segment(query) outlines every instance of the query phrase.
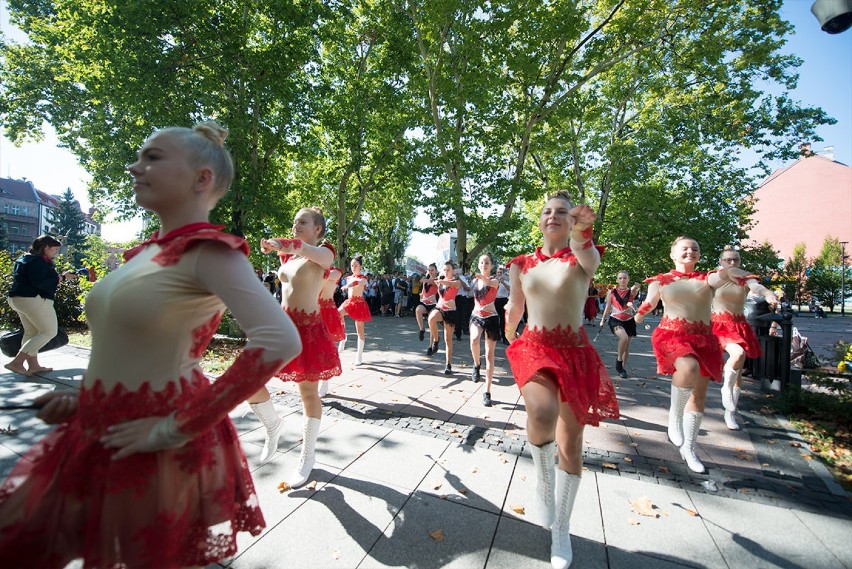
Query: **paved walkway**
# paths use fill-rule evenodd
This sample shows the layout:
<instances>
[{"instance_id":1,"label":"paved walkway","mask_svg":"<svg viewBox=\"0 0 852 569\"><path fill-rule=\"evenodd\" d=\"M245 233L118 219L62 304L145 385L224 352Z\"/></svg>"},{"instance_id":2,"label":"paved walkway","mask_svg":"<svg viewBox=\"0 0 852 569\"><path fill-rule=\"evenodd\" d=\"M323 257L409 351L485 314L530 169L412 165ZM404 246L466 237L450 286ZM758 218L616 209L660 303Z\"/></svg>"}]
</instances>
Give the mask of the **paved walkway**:
<instances>
[{"instance_id":1,"label":"paved walkway","mask_svg":"<svg viewBox=\"0 0 852 569\"><path fill-rule=\"evenodd\" d=\"M287 424L277 458L262 467L255 462L264 435L259 423L243 404L232 415L245 445L268 527L260 537L241 536L239 554L225 565L238 568L499 567L549 568L549 533L535 524L538 514L532 504L535 478L526 444L524 408L505 361L504 346L498 345L493 408L482 406L483 383L471 382L468 337L454 347L453 376L444 376L444 346L431 358L424 355L428 340L420 343L413 318L378 318L366 326L369 337L363 366L354 366L354 332L342 356L344 375L334 379L324 407L314 487L281 494L276 489L298 462L301 413L297 392L289 384L270 383L276 403ZM656 376L649 330L641 330L628 365L629 379L614 378L623 418L586 429L585 474L571 523L576 567L604 568L751 567L812 568L852 568L852 501L784 418L767 413L757 383L747 383L741 402L743 431L730 431L724 426L718 387L711 387L697 452L709 470L707 476L690 473L665 435L670 383ZM78 386L89 351L69 346L43 355L42 361L58 370L34 379L0 373L0 397L8 403L25 401L46 390ZM5 475L20 454L47 431L28 411L0 413L0 428L12 427L14 434L0 434L0 475ZM801 319L795 323L820 354L838 339L852 339L852 318ZM615 339L606 328L594 343L610 370L614 361ZM653 505L652 516L640 515L631 503L644 498Z\"/></svg>"}]
</instances>

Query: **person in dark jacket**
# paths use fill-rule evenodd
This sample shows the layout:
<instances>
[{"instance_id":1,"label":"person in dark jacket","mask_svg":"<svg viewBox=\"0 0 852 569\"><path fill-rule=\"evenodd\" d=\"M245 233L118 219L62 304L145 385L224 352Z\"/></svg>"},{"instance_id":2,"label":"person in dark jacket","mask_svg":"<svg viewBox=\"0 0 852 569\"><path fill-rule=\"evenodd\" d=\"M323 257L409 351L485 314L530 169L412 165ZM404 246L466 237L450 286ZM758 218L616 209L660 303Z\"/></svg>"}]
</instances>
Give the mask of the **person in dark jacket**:
<instances>
[{"instance_id":1,"label":"person in dark jacket","mask_svg":"<svg viewBox=\"0 0 852 569\"><path fill-rule=\"evenodd\" d=\"M19 315L24 331L21 349L14 359L3 367L18 374L27 376L40 372L48 372L53 370L39 364L37 357L40 348L47 344L57 333L58 329L57 317L54 308L54 300L60 277L54 266L53 259L63 245L56 238L43 234L34 240L28 253L15 260L13 271L13 282L7 299L9 304Z\"/></svg>"}]
</instances>

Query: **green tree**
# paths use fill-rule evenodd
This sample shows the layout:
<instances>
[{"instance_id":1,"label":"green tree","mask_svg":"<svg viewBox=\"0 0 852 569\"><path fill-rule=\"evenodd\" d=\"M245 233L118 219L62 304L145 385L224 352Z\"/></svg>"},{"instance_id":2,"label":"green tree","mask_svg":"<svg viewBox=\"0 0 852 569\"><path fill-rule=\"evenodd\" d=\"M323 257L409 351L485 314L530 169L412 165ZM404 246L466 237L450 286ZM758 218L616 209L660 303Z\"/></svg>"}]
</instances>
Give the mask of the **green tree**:
<instances>
[{"instance_id":1,"label":"green tree","mask_svg":"<svg viewBox=\"0 0 852 569\"><path fill-rule=\"evenodd\" d=\"M824 241L820 254L814 261L807 279L806 287L813 297L831 310L841 301L842 297L841 285L842 255L839 239L828 235Z\"/></svg>"},{"instance_id":2,"label":"green tree","mask_svg":"<svg viewBox=\"0 0 852 569\"><path fill-rule=\"evenodd\" d=\"M75 198L70 188L67 188L56 206L52 208L49 220L52 232L60 236L66 249L65 254L69 256L71 263L75 266L80 266L86 254L85 216L80 208L80 204Z\"/></svg>"},{"instance_id":3,"label":"green tree","mask_svg":"<svg viewBox=\"0 0 852 569\"><path fill-rule=\"evenodd\" d=\"M770 278L779 273L783 266L783 259L779 257L779 253L772 245L769 241L764 241L762 244L754 246L744 246L740 248L741 264L744 269L752 273L765 277Z\"/></svg>"},{"instance_id":4,"label":"green tree","mask_svg":"<svg viewBox=\"0 0 852 569\"><path fill-rule=\"evenodd\" d=\"M802 303L808 299L805 296L806 291L807 273L811 265L806 255L806 244L803 242L794 246L793 256L786 261L784 268L784 275L786 283L785 288L785 293L789 298L794 299L800 312Z\"/></svg>"},{"instance_id":5,"label":"green tree","mask_svg":"<svg viewBox=\"0 0 852 569\"><path fill-rule=\"evenodd\" d=\"M8 232L6 228L6 222L4 217L0 215L0 250L8 250L10 245L8 241Z\"/></svg>"}]
</instances>

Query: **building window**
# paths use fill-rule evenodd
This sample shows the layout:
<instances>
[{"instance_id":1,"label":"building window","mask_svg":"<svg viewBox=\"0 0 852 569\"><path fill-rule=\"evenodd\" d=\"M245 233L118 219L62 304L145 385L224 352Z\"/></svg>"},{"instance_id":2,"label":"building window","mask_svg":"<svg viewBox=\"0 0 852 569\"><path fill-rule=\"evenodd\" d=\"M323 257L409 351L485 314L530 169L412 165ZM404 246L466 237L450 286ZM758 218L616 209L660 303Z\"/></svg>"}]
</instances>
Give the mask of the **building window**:
<instances>
[{"instance_id":1,"label":"building window","mask_svg":"<svg viewBox=\"0 0 852 569\"><path fill-rule=\"evenodd\" d=\"M10 212L10 206L8 203L3 205L3 210L5 214L9 214Z\"/></svg>"},{"instance_id":2,"label":"building window","mask_svg":"<svg viewBox=\"0 0 852 569\"><path fill-rule=\"evenodd\" d=\"M12 208L12 214L15 215L19 215L20 213L20 206L16 205L15 204Z\"/></svg>"},{"instance_id":3,"label":"building window","mask_svg":"<svg viewBox=\"0 0 852 569\"><path fill-rule=\"evenodd\" d=\"M23 225L20 229L20 234L24 236L27 236L28 234L28 227L24 226Z\"/></svg>"},{"instance_id":4,"label":"building window","mask_svg":"<svg viewBox=\"0 0 852 569\"><path fill-rule=\"evenodd\" d=\"M10 227L10 234L14 235L18 235L19 233L19 227L17 226L14 226Z\"/></svg>"},{"instance_id":5,"label":"building window","mask_svg":"<svg viewBox=\"0 0 852 569\"><path fill-rule=\"evenodd\" d=\"M28 208L27 206L23 206L21 211L23 216L28 216Z\"/></svg>"}]
</instances>

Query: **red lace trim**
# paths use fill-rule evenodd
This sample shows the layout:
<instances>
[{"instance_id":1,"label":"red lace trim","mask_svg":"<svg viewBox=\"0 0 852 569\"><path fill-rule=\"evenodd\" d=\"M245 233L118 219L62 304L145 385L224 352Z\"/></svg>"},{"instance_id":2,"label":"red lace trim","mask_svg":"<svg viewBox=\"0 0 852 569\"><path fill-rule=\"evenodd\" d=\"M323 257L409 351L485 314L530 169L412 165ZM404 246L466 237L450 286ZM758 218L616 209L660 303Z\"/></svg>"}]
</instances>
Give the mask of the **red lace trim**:
<instances>
[{"instance_id":1,"label":"red lace trim","mask_svg":"<svg viewBox=\"0 0 852 569\"><path fill-rule=\"evenodd\" d=\"M529 327L523 332L522 336L527 339L536 343L549 346L558 350L587 346L589 342L585 329L581 327L575 332L570 325L563 328L561 325L553 329L546 329L534 327Z\"/></svg>"},{"instance_id":2,"label":"red lace trim","mask_svg":"<svg viewBox=\"0 0 852 569\"><path fill-rule=\"evenodd\" d=\"M190 350L190 356L195 359L202 357L217 330L223 316L224 312L220 312L215 314L206 324L203 324L192 331L193 340L193 344Z\"/></svg>"},{"instance_id":3,"label":"red lace trim","mask_svg":"<svg viewBox=\"0 0 852 569\"><path fill-rule=\"evenodd\" d=\"M161 251L154 256L152 260L163 266L168 266L176 264L187 250L199 242L212 241L222 242L232 249L241 251L245 255L249 255L249 247L244 238L217 231L225 226L217 226L206 223L197 223L188 225L171 232L162 238L158 238L158 231L148 240L137 246L125 251L124 257L127 262L149 245L154 244L160 245Z\"/></svg>"},{"instance_id":4,"label":"red lace trim","mask_svg":"<svg viewBox=\"0 0 852 569\"><path fill-rule=\"evenodd\" d=\"M667 316L663 316L658 327L680 333L705 335L712 334L712 325L699 321L695 322L687 320L683 318L672 318Z\"/></svg>"},{"instance_id":5,"label":"red lace trim","mask_svg":"<svg viewBox=\"0 0 852 569\"><path fill-rule=\"evenodd\" d=\"M755 280L760 281L760 276L752 274L748 274L740 277L733 277L732 279L737 285L741 286L745 286L749 280Z\"/></svg>"},{"instance_id":6,"label":"red lace trim","mask_svg":"<svg viewBox=\"0 0 852 569\"><path fill-rule=\"evenodd\" d=\"M304 350L275 375L285 381L318 381L340 375L342 371L338 352L320 313L316 312L309 313L300 309L287 309L286 311L298 329Z\"/></svg>"},{"instance_id":7,"label":"red lace trim","mask_svg":"<svg viewBox=\"0 0 852 569\"><path fill-rule=\"evenodd\" d=\"M657 281L663 286L684 278L688 279L695 278L699 280L706 280L710 274L714 273L716 271L699 271L684 273L674 270L667 273L662 273L652 277L647 278L643 281L647 283Z\"/></svg>"},{"instance_id":8,"label":"red lace trim","mask_svg":"<svg viewBox=\"0 0 852 569\"><path fill-rule=\"evenodd\" d=\"M541 252L541 247L537 247L533 254L520 255L511 260L506 266L509 267L514 264L518 266L522 273L526 273L540 262L546 261L552 259L559 259L560 262L567 262L571 266L575 266L577 263L576 257L569 246L558 251L552 256L548 256ZM602 257L605 251L605 247L600 245L593 245Z\"/></svg>"},{"instance_id":9,"label":"red lace trim","mask_svg":"<svg viewBox=\"0 0 852 569\"><path fill-rule=\"evenodd\" d=\"M728 312L712 313L712 327L713 333L718 340L720 346L724 349L728 344L733 343L742 346L747 356L752 358L759 357L762 353L759 340L753 328L747 321L744 315L740 314L733 314Z\"/></svg>"}]
</instances>

